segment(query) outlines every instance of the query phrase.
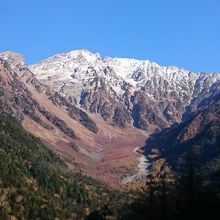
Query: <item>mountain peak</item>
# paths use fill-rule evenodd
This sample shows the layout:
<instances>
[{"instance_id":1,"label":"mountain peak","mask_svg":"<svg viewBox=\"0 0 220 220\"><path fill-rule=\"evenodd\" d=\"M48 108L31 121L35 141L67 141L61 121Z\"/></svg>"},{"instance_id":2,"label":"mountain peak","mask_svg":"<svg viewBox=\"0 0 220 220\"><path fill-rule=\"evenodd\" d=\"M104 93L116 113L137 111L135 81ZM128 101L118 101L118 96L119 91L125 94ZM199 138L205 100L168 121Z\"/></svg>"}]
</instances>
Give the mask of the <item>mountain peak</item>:
<instances>
[{"instance_id":1,"label":"mountain peak","mask_svg":"<svg viewBox=\"0 0 220 220\"><path fill-rule=\"evenodd\" d=\"M23 55L17 52L10 51L6 51L1 53L0 54L0 58L1 58L6 61L10 63L11 64L16 65L14 66L21 65L25 65L25 60Z\"/></svg>"},{"instance_id":2,"label":"mountain peak","mask_svg":"<svg viewBox=\"0 0 220 220\"><path fill-rule=\"evenodd\" d=\"M46 61L47 62L65 62L66 64L70 64L74 62L88 63L94 65L94 64L97 60L101 60L102 59L100 54L98 53L93 53L85 49L81 49L79 50L72 50L68 52L59 53L55 55L50 57L46 60L42 60L41 63Z\"/></svg>"},{"instance_id":3,"label":"mountain peak","mask_svg":"<svg viewBox=\"0 0 220 220\"><path fill-rule=\"evenodd\" d=\"M78 57L80 56L84 58L89 62L94 63L97 59L101 59L101 55L98 53L93 53L85 49L80 49L82 50L73 50L68 53L68 55L73 56L73 57L78 56Z\"/></svg>"}]
</instances>

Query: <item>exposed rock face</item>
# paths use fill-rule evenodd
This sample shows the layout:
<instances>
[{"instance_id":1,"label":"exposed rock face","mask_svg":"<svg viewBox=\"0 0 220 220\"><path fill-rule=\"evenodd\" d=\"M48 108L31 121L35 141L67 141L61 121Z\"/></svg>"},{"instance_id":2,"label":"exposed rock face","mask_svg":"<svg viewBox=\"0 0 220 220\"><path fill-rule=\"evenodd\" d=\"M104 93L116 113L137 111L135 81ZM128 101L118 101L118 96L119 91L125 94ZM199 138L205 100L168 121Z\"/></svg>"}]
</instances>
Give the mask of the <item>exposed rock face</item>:
<instances>
[{"instance_id":1,"label":"exposed rock face","mask_svg":"<svg viewBox=\"0 0 220 220\"><path fill-rule=\"evenodd\" d=\"M98 54L93 54L85 50L77 50L68 53L58 54L30 67L36 77L44 84L48 85L65 97L73 103L92 113L99 113L103 119L118 126L125 127L133 124L137 127L150 132L155 132L171 125L182 121L182 116L187 117L195 112L200 105L204 105L203 100L213 96L218 93L219 89L217 85L220 78L220 75L216 74L195 73L174 67L162 67L155 63L148 61L120 58L103 58Z\"/></svg>"},{"instance_id":2,"label":"exposed rock face","mask_svg":"<svg viewBox=\"0 0 220 220\"><path fill-rule=\"evenodd\" d=\"M122 104L113 99L109 93L103 88L98 88L93 91L87 92L83 92L82 96L83 96L80 102L81 106L86 110L91 112L92 113L99 113L102 117L103 119L112 123L112 122L116 125L123 128L130 124L131 124L132 119L126 107Z\"/></svg>"},{"instance_id":3,"label":"exposed rock face","mask_svg":"<svg viewBox=\"0 0 220 220\"><path fill-rule=\"evenodd\" d=\"M139 128L149 131L156 131L164 128L168 126L169 124L165 118L164 117L158 105L144 93L142 92L136 92L134 96L132 102L133 100L133 105L132 114L134 121L134 125Z\"/></svg>"},{"instance_id":4,"label":"exposed rock face","mask_svg":"<svg viewBox=\"0 0 220 220\"><path fill-rule=\"evenodd\" d=\"M71 118L78 121L84 126L91 131L95 133L99 132L98 131L98 128L96 124L86 112L79 108L78 108L64 97L62 96L57 92L56 91L53 95L49 94L49 99L56 105L62 106L65 107L69 114Z\"/></svg>"}]
</instances>

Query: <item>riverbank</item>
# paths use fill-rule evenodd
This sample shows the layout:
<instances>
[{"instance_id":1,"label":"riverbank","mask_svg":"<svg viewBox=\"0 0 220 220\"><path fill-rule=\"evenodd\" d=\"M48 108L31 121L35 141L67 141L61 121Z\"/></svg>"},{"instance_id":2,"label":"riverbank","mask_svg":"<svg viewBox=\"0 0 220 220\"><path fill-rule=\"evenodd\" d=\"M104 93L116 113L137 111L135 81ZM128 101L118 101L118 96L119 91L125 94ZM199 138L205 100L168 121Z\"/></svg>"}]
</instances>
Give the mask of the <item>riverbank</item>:
<instances>
[{"instance_id":1,"label":"riverbank","mask_svg":"<svg viewBox=\"0 0 220 220\"><path fill-rule=\"evenodd\" d=\"M137 147L132 151L135 153L139 155L137 169L138 167L137 173L131 176L130 176L123 178L122 183L123 184L127 184L144 177L148 175L149 173L148 166L149 168L150 164L148 160L145 156L145 155L137 151L140 151L141 147Z\"/></svg>"}]
</instances>

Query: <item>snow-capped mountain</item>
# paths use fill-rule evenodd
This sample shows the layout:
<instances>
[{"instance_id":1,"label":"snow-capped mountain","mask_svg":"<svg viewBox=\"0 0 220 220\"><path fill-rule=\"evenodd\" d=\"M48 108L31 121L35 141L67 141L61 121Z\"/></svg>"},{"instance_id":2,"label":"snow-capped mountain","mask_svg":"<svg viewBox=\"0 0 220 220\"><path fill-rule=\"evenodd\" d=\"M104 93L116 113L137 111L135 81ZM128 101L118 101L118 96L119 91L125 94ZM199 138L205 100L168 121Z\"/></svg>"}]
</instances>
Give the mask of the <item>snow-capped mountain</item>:
<instances>
[{"instance_id":1,"label":"snow-capped mountain","mask_svg":"<svg viewBox=\"0 0 220 220\"><path fill-rule=\"evenodd\" d=\"M36 78L69 99L73 103L93 113L100 113L103 118L122 127L129 125L133 123L136 127L151 131L156 129L166 127L173 123L182 121L182 117L185 112L189 113L195 110L203 98L207 98L220 90L216 87L219 83L220 75L216 73L196 73L175 67L163 67L153 62L146 60L139 60L123 58L102 58L98 53L94 54L86 50L76 50L66 53L58 54L40 62L40 63L29 66L30 70L35 74Z\"/></svg>"},{"instance_id":2,"label":"snow-capped mountain","mask_svg":"<svg viewBox=\"0 0 220 220\"><path fill-rule=\"evenodd\" d=\"M24 62L23 56L13 52L0 53L0 112L4 112L13 116L20 121L24 128L40 139L64 160L70 169L75 172L79 166L88 174L103 180L112 186L120 183L127 174L127 170L131 170L136 175L132 162L138 158L132 152L144 144L149 135L159 130L163 132L171 131L182 132L188 138L192 137L211 121L219 120L218 114L212 108L206 119L207 109L220 101L220 75L216 73L209 74L203 73L195 73L174 67L162 67L153 62L122 58L103 58L98 54L94 54L84 50L79 50L54 56L35 65L27 66ZM187 127L187 122L193 122L192 126ZM203 113L201 120L194 121ZM185 122L178 125L170 126L180 122ZM137 127L143 129L148 132L140 131ZM184 129L178 130L184 124ZM146 148L150 150L151 146Z\"/></svg>"}]
</instances>

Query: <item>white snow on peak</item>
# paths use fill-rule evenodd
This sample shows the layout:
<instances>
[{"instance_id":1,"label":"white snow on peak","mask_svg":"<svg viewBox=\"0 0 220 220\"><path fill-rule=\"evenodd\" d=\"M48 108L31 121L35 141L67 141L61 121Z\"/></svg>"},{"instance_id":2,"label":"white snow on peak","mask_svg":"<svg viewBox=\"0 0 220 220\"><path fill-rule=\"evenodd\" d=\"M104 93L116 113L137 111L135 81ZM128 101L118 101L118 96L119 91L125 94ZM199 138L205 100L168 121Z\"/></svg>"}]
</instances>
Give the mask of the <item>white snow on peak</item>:
<instances>
[{"instance_id":1,"label":"white snow on peak","mask_svg":"<svg viewBox=\"0 0 220 220\"><path fill-rule=\"evenodd\" d=\"M51 86L56 90L67 96L74 96L78 103L83 91L87 90L88 91L98 86L101 86L104 82L109 93L113 91L118 97L122 97L126 90L133 94L136 91L140 91L142 88L151 98L160 99L159 94L171 93L174 92L180 96L180 100L184 100L185 93L192 97L195 85L198 80L202 81L197 83L201 85L198 89L202 89L205 82L208 87L220 79L220 74L211 74L195 73L179 68L171 66L167 67L163 67L155 63L148 60L139 60L127 58L112 58L110 57L102 58L99 53L92 53L87 50L75 50L65 53L61 53L44 60L37 64L31 65L29 67L34 74L41 82Z\"/></svg>"},{"instance_id":2,"label":"white snow on peak","mask_svg":"<svg viewBox=\"0 0 220 220\"><path fill-rule=\"evenodd\" d=\"M0 53L0 58L6 61L7 61L11 64L16 65L25 65L25 63L23 55L19 53L10 51L7 51Z\"/></svg>"},{"instance_id":3,"label":"white snow on peak","mask_svg":"<svg viewBox=\"0 0 220 220\"><path fill-rule=\"evenodd\" d=\"M85 59L88 63L95 64L97 60L100 60L101 58L100 54L98 53L96 53L94 54L89 51L84 49L85 50L77 50L69 52L69 56L71 57L78 58L76 57L81 57Z\"/></svg>"}]
</instances>

